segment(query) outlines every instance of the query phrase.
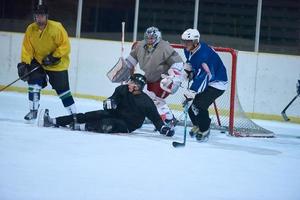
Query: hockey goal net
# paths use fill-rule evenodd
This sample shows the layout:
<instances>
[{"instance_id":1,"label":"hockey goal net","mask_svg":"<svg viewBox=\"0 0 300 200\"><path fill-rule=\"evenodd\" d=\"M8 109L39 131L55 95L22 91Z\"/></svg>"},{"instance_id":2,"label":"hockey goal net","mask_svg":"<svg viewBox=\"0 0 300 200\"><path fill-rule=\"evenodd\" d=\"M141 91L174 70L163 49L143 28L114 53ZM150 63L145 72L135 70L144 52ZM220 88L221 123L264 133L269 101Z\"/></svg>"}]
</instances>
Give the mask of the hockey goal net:
<instances>
[{"instance_id":1,"label":"hockey goal net","mask_svg":"<svg viewBox=\"0 0 300 200\"><path fill-rule=\"evenodd\" d=\"M222 131L227 131L230 135L242 137L272 137L275 135L270 131L265 129L253 122L246 114L242 108L238 97L237 86L236 88L237 80L237 73L236 75L237 67L237 51L231 48L213 47L216 52L218 53L227 69L228 80L229 82L228 87L224 94L217 99L211 106L209 109L210 116L212 120L211 129L218 129ZM166 100L170 107L173 111L173 113L178 120L183 119L182 109L181 102L183 97L183 93L187 86L187 82L184 82L181 89L173 95L170 95ZM179 44L172 44L172 46L182 57L184 61L186 60L183 53L183 46Z\"/></svg>"}]
</instances>

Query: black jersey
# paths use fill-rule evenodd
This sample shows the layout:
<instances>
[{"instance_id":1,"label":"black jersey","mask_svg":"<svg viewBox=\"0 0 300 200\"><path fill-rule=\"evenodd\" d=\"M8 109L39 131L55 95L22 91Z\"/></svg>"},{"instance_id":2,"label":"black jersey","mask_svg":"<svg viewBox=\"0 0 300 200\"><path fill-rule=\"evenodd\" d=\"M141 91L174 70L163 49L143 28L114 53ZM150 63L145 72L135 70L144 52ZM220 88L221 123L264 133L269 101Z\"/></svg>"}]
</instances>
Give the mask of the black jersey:
<instances>
[{"instance_id":1,"label":"black jersey","mask_svg":"<svg viewBox=\"0 0 300 200\"><path fill-rule=\"evenodd\" d=\"M159 131L164 124L157 110L157 109L152 100L148 95L143 92L140 94L135 95L128 91L128 85L121 85L116 88L112 96L108 98L114 99L117 104L116 110L112 110L114 116L121 119L125 121L127 125L130 132L135 130L141 127L146 117L150 119L154 124L156 129Z\"/></svg>"}]
</instances>

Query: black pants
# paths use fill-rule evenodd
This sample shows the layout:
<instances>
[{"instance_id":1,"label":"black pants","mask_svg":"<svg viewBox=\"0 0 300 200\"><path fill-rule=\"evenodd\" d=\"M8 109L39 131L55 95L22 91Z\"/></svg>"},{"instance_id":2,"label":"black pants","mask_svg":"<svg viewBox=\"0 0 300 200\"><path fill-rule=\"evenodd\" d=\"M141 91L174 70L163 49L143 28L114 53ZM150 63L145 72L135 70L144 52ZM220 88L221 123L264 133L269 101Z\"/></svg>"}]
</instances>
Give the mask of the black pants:
<instances>
[{"instance_id":1,"label":"black pants","mask_svg":"<svg viewBox=\"0 0 300 200\"><path fill-rule=\"evenodd\" d=\"M211 121L208 110L209 106L220 96L224 93L224 90L219 90L215 88L209 86L208 88L201 93L197 94L194 99L188 111L189 115L190 118L193 124L193 125L198 126L201 132L203 132L209 129Z\"/></svg>"},{"instance_id":2,"label":"black pants","mask_svg":"<svg viewBox=\"0 0 300 200\"><path fill-rule=\"evenodd\" d=\"M116 117L115 115L108 111L104 110L97 110L99 111L94 111L88 112L83 114L83 113L76 114L77 120L77 122L81 124L85 124L85 127L87 131L97 132L102 133L129 133L128 128L125 121ZM64 116L56 118L56 125L61 126L65 126L70 124L73 123L73 117L74 116L70 115L68 116Z\"/></svg>"},{"instance_id":3,"label":"black pants","mask_svg":"<svg viewBox=\"0 0 300 200\"><path fill-rule=\"evenodd\" d=\"M31 74L30 74L28 82L30 84L37 84L41 86L43 88L47 86L47 74L49 78L49 82L53 89L57 90L61 90L65 91L69 90L69 81L68 72L67 70L61 71L52 71L44 70L43 68L39 68Z\"/></svg>"},{"instance_id":4,"label":"black pants","mask_svg":"<svg viewBox=\"0 0 300 200\"><path fill-rule=\"evenodd\" d=\"M57 94L61 99L63 104L65 108L69 107L74 104L74 100L71 94L69 83L68 71L67 70L61 71L54 71L44 70L41 66L40 68L36 70L32 73L30 74L28 82L29 85L38 85L42 88L45 88L47 85L47 79L49 79L49 82L52 87L56 92ZM32 101L33 99L33 93L29 91L29 100ZM32 62L37 62L33 60ZM31 68L33 67L31 64Z\"/></svg>"}]
</instances>

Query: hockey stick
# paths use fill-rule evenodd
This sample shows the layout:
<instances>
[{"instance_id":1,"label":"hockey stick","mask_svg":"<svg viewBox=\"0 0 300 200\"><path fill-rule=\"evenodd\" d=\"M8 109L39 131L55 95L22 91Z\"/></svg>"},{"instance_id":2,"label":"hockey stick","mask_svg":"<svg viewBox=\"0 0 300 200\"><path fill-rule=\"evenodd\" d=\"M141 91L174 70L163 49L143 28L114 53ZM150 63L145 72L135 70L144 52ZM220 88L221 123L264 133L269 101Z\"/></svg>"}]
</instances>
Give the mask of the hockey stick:
<instances>
[{"instance_id":1,"label":"hockey stick","mask_svg":"<svg viewBox=\"0 0 300 200\"><path fill-rule=\"evenodd\" d=\"M175 141L172 143L173 147L177 148L178 147L184 147L186 143L187 127L187 118L189 106L189 103L187 103L191 100L193 100L188 98L183 102L184 108L184 135L183 142L177 142ZM190 81L188 81L188 85L187 87L189 90Z\"/></svg>"},{"instance_id":2,"label":"hockey stick","mask_svg":"<svg viewBox=\"0 0 300 200\"><path fill-rule=\"evenodd\" d=\"M36 67L30 71L26 74L21 77L20 77L11 83L0 89L0 92L4 91L4 90L12 85L16 82L20 80L21 79L25 78L26 77L41 67L39 66L37 67Z\"/></svg>"},{"instance_id":3,"label":"hockey stick","mask_svg":"<svg viewBox=\"0 0 300 200\"><path fill-rule=\"evenodd\" d=\"M281 113L282 116L285 121L289 121L290 119L287 117L286 112L286 111L289 107L297 98L298 96L299 98L300 94L297 94L288 104L283 110Z\"/></svg>"}]
</instances>

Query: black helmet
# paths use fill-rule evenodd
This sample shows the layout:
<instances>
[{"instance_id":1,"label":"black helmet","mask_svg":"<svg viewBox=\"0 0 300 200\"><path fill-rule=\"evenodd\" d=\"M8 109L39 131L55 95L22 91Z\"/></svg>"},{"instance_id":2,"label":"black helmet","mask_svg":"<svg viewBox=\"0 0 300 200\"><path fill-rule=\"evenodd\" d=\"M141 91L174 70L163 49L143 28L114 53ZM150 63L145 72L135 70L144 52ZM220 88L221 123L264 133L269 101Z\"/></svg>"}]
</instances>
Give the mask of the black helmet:
<instances>
[{"instance_id":1,"label":"black helmet","mask_svg":"<svg viewBox=\"0 0 300 200\"><path fill-rule=\"evenodd\" d=\"M38 5L34 8L33 13L36 14L41 14L48 15L48 7L46 5L42 4L40 5Z\"/></svg>"},{"instance_id":2,"label":"black helmet","mask_svg":"<svg viewBox=\"0 0 300 200\"><path fill-rule=\"evenodd\" d=\"M143 89L146 84L146 80L145 76L141 75L143 74L135 73L137 74L133 74L130 78L129 80L139 85L140 86L140 90L144 90Z\"/></svg>"}]
</instances>

